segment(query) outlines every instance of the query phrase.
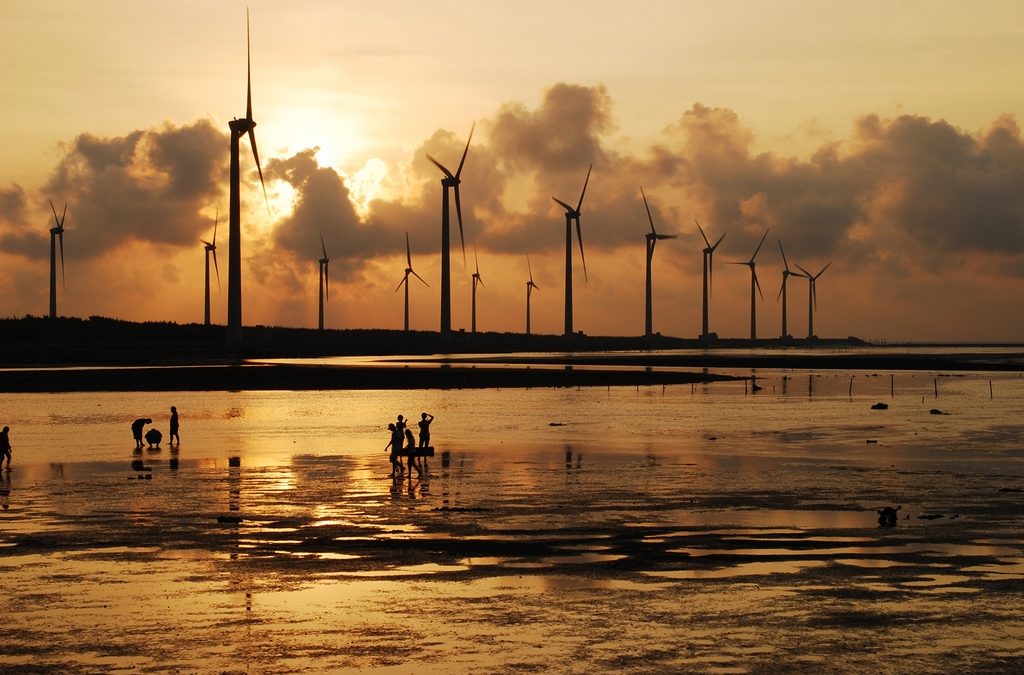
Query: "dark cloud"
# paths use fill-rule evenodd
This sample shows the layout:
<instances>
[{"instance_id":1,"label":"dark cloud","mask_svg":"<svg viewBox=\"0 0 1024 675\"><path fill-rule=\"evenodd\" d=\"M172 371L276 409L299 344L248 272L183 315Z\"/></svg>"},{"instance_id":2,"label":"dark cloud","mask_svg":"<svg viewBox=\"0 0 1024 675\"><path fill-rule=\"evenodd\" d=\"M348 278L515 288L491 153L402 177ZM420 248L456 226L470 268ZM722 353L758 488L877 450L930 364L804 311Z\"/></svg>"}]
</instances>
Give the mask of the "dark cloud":
<instances>
[{"instance_id":1,"label":"dark cloud","mask_svg":"<svg viewBox=\"0 0 1024 675\"><path fill-rule=\"evenodd\" d=\"M206 120L201 120L179 128L169 124L155 129L139 130L120 137L107 138L85 133L73 140L43 190L57 202L69 202L67 237L69 247L74 240L75 257L94 258L131 240L178 246L189 246L197 243L200 236L207 236L212 223L199 212L218 202L223 191L226 173L228 137Z\"/></svg>"},{"instance_id":2,"label":"dark cloud","mask_svg":"<svg viewBox=\"0 0 1024 675\"><path fill-rule=\"evenodd\" d=\"M27 221L27 200L24 190L18 184L12 184L6 187L0 187L0 221L3 225L3 231L0 235L0 250L29 257L36 255L41 256L46 250L46 228L42 224L33 229Z\"/></svg>"}]
</instances>

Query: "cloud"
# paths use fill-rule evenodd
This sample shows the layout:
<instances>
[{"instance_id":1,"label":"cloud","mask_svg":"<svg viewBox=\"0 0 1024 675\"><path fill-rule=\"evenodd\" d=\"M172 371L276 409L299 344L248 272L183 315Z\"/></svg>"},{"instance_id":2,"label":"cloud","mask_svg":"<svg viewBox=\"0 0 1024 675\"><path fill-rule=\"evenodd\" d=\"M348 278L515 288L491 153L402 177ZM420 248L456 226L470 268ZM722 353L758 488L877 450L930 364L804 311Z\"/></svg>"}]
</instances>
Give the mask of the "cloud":
<instances>
[{"instance_id":1,"label":"cloud","mask_svg":"<svg viewBox=\"0 0 1024 675\"><path fill-rule=\"evenodd\" d=\"M74 243L74 256L86 259L95 258L132 240L180 247L197 244L200 236L206 236L213 223L199 212L220 201L226 172L228 138L205 119L184 126L164 125L156 129L137 130L120 137L102 137L85 132L72 141L42 191L57 202L70 204L66 238Z\"/></svg>"}]
</instances>

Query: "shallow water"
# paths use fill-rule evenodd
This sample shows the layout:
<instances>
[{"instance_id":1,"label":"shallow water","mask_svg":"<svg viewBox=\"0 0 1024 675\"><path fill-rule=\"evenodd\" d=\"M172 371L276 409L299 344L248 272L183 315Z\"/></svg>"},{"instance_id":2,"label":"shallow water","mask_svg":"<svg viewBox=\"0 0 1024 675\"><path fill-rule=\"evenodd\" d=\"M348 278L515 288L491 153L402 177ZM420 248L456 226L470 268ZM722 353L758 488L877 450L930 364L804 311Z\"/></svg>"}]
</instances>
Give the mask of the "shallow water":
<instances>
[{"instance_id":1,"label":"shallow water","mask_svg":"<svg viewBox=\"0 0 1024 675\"><path fill-rule=\"evenodd\" d=\"M0 482L0 610L6 618L0 669L64 672L289 672L702 671L1019 671L1024 657L1024 474L1024 380L1014 375L911 373L854 374L851 398L849 373L764 371L756 395L745 382L661 388L0 395L0 409L11 429L16 468ZM425 479L389 480L383 425L399 412L416 417L421 409L438 415L432 428L437 454ZM166 408L174 404L182 414L182 449L134 452L127 424L148 415L166 432ZM874 509L901 504L897 527L879 528Z\"/></svg>"}]
</instances>

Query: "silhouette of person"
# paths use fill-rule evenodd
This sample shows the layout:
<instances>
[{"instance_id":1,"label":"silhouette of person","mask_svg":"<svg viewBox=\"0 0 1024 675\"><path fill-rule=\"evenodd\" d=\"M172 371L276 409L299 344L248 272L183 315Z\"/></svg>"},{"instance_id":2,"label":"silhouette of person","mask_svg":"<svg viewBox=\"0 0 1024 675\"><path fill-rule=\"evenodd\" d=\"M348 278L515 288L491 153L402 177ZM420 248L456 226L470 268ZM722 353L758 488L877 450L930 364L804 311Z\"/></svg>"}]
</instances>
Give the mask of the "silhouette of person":
<instances>
[{"instance_id":1,"label":"silhouette of person","mask_svg":"<svg viewBox=\"0 0 1024 675\"><path fill-rule=\"evenodd\" d=\"M149 446L149 448L159 447L159 445L162 439L162 433L158 430L152 427L145 435L145 439Z\"/></svg>"},{"instance_id":2,"label":"silhouette of person","mask_svg":"<svg viewBox=\"0 0 1024 675\"><path fill-rule=\"evenodd\" d=\"M7 471L11 471L11 465L12 447L9 438L9 427L5 425L0 433L0 470L3 470L3 461L5 457L7 461Z\"/></svg>"},{"instance_id":3,"label":"silhouette of person","mask_svg":"<svg viewBox=\"0 0 1024 675\"><path fill-rule=\"evenodd\" d=\"M434 416L424 412L421 415L421 419L418 424L419 428L419 447L429 447L430 435L430 423L434 420Z\"/></svg>"},{"instance_id":4,"label":"silhouette of person","mask_svg":"<svg viewBox=\"0 0 1024 675\"><path fill-rule=\"evenodd\" d=\"M392 433L388 443L385 447L385 451L391 449L390 460L392 466L391 477L393 478L398 474L404 472L400 459L400 454L402 449L403 439L402 435L398 433L396 424L388 423L388 430Z\"/></svg>"},{"instance_id":5,"label":"silhouette of person","mask_svg":"<svg viewBox=\"0 0 1024 675\"><path fill-rule=\"evenodd\" d=\"M176 440L179 447L180 445L180 438L178 433L179 427L179 422L178 413L175 406L171 406L170 410L171 414L169 424L169 444L173 446Z\"/></svg>"},{"instance_id":6,"label":"silhouette of person","mask_svg":"<svg viewBox=\"0 0 1024 675\"><path fill-rule=\"evenodd\" d=\"M416 468L418 476L422 476L422 469L418 457L415 456L416 450L416 443L413 432L409 429L405 429L405 433L406 445L405 450L408 454L408 465L410 478L412 468Z\"/></svg>"},{"instance_id":7,"label":"silhouette of person","mask_svg":"<svg viewBox=\"0 0 1024 675\"><path fill-rule=\"evenodd\" d=\"M152 420L149 418L138 418L133 422L131 426L133 437L136 442L136 448L143 448L143 438L142 429L147 424L151 424Z\"/></svg>"}]
</instances>

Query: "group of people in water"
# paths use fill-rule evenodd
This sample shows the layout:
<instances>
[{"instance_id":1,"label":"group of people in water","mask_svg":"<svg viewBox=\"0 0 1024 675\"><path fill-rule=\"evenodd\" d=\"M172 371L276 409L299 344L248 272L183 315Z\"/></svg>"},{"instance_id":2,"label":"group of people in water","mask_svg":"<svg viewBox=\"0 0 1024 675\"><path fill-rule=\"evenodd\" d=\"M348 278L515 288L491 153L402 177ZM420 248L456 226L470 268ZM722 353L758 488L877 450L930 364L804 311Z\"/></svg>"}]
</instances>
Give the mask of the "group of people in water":
<instances>
[{"instance_id":1,"label":"group of people in water","mask_svg":"<svg viewBox=\"0 0 1024 675\"><path fill-rule=\"evenodd\" d=\"M422 411L419 423L419 440L418 444L403 415L398 415L396 422L388 424L388 429L391 433L390 439L384 450L390 450L390 460L392 467L391 478L408 473L410 477L414 467L420 477L426 468L424 457L426 453L419 453L420 449L430 448L430 425L435 416ZM402 464L402 457L407 458L406 466Z\"/></svg>"},{"instance_id":2,"label":"group of people in water","mask_svg":"<svg viewBox=\"0 0 1024 675\"><path fill-rule=\"evenodd\" d=\"M151 429L143 435L143 428L148 424L152 424L152 418L138 418L132 423L131 428L136 445L136 450L144 448L143 439L152 448L159 447L161 441L163 437L162 432L155 428ZM170 406L169 433L169 442L171 446L180 445L178 412L175 406Z\"/></svg>"}]
</instances>

